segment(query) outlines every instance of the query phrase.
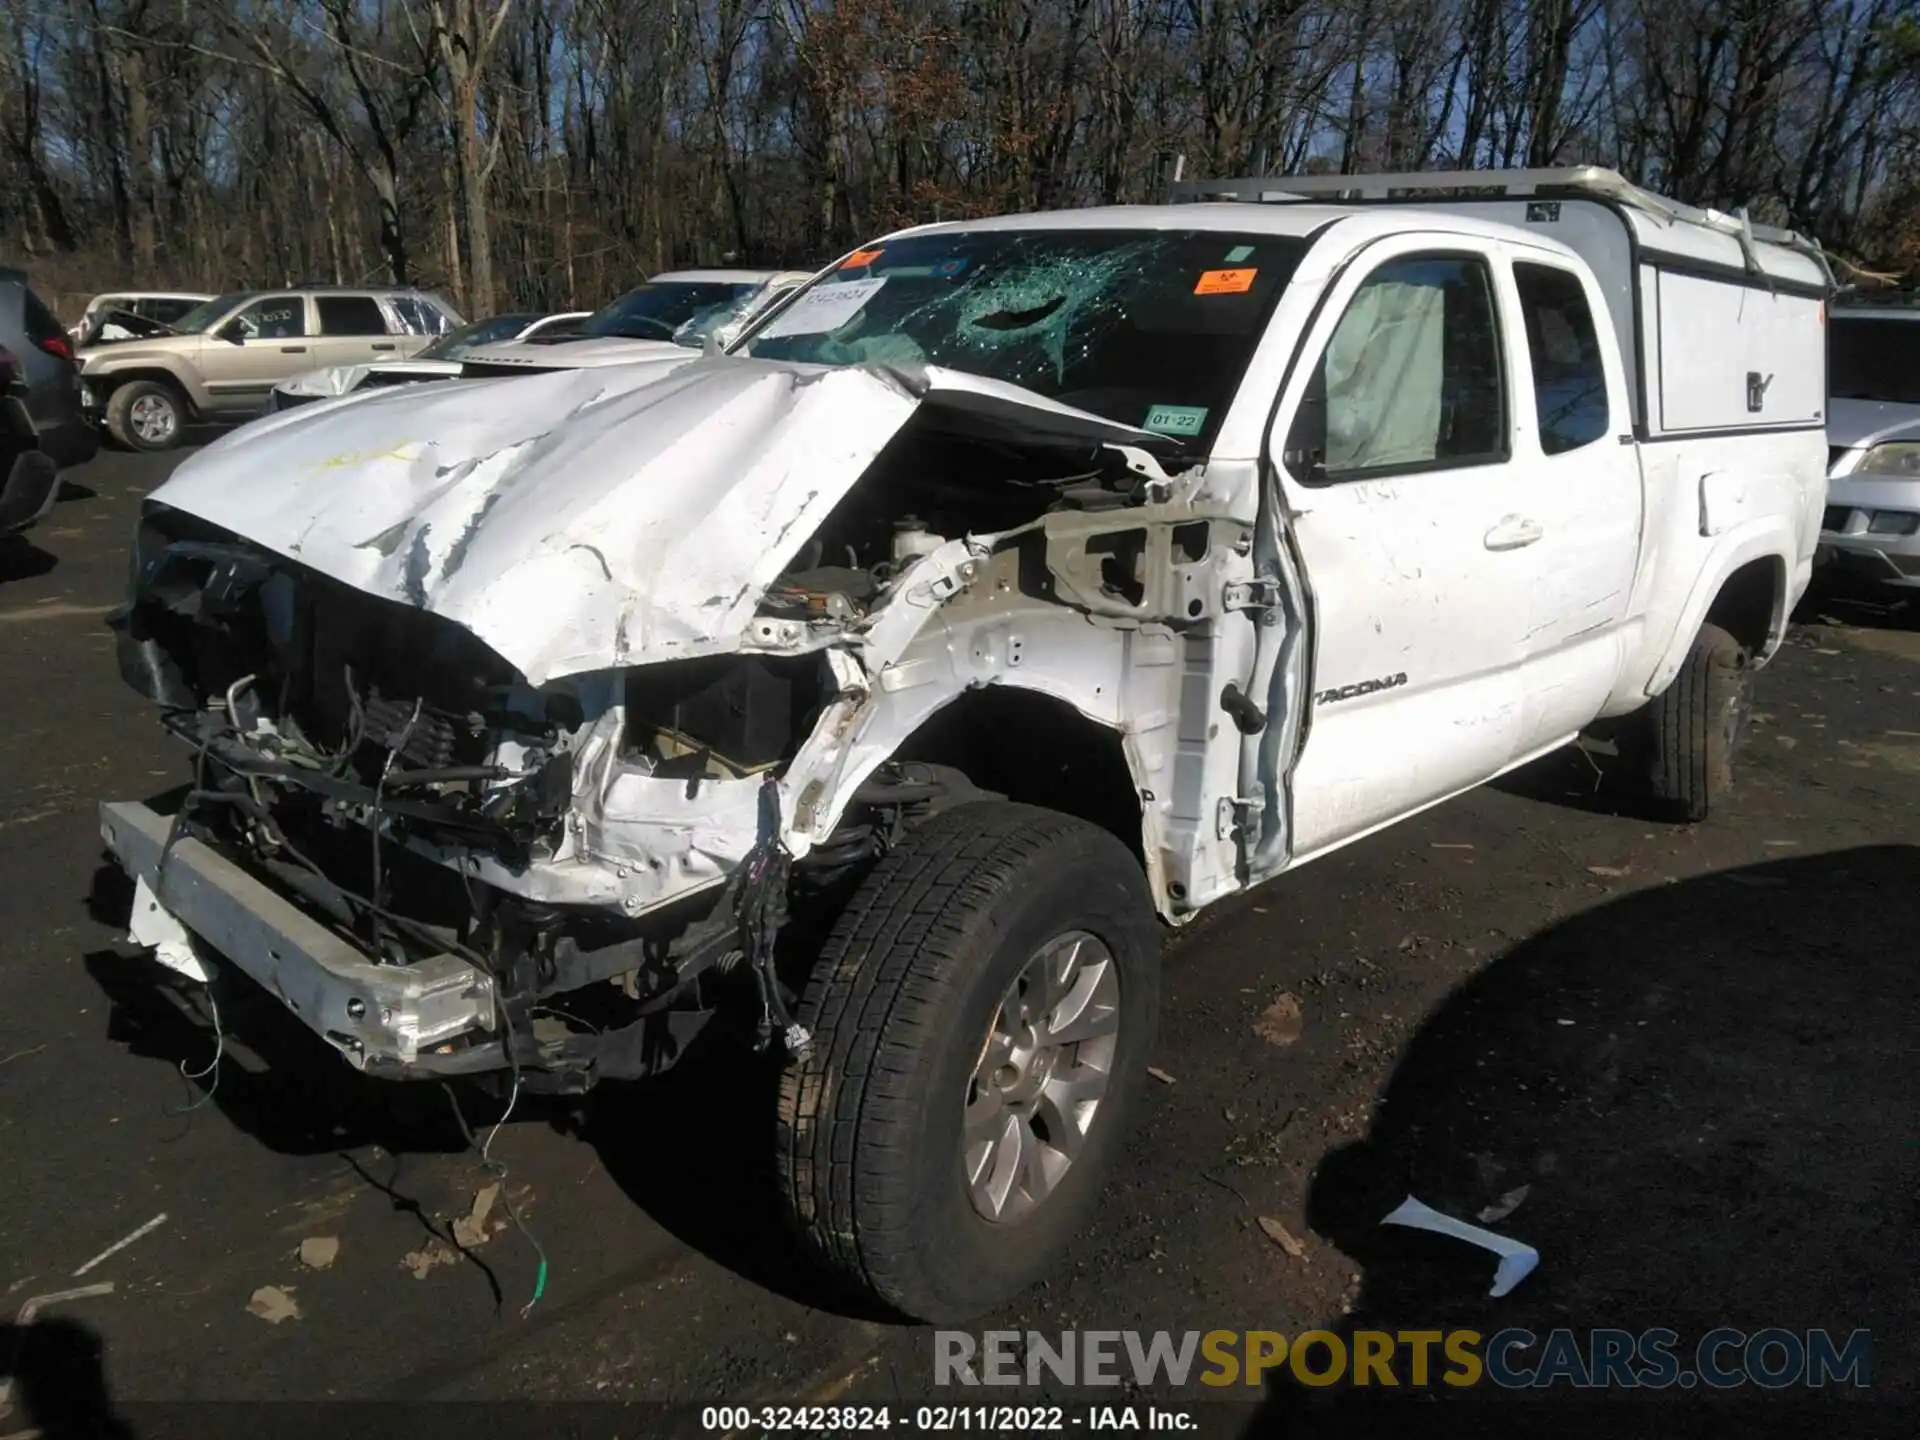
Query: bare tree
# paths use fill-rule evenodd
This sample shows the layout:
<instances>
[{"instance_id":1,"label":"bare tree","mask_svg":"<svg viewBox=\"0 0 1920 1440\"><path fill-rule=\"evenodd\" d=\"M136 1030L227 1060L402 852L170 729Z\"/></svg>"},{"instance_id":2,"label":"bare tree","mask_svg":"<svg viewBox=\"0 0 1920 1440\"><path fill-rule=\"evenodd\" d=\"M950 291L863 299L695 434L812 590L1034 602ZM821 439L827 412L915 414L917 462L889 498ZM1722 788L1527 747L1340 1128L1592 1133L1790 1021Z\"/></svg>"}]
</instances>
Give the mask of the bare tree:
<instances>
[{"instance_id":1,"label":"bare tree","mask_svg":"<svg viewBox=\"0 0 1920 1440\"><path fill-rule=\"evenodd\" d=\"M720 262L811 265L896 224L984 212L1155 199L1175 155L1194 173L1599 163L1684 198L1786 219L1874 267L1920 263L1920 21L1906 0L991 0L0 0L0 234L73 289L140 282L222 287L320 275L449 283L471 309L603 301L665 265Z\"/></svg>"},{"instance_id":2,"label":"bare tree","mask_svg":"<svg viewBox=\"0 0 1920 1440\"><path fill-rule=\"evenodd\" d=\"M496 124L491 138L483 137L480 101L484 71L513 4L513 0L432 0L433 30L451 94L450 106L457 136L458 170L467 239L469 298L477 314L493 314L495 301L487 191L487 181L499 156L502 133Z\"/></svg>"}]
</instances>

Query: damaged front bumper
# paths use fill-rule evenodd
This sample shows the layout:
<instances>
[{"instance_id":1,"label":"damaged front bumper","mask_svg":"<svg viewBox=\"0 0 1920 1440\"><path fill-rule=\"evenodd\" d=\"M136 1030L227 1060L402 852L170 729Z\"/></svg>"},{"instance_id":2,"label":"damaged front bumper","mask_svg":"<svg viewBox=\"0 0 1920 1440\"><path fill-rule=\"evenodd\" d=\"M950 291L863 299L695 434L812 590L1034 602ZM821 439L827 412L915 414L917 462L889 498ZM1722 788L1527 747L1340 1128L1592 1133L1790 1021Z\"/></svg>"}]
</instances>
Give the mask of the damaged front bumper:
<instances>
[{"instance_id":1,"label":"damaged front bumper","mask_svg":"<svg viewBox=\"0 0 1920 1440\"><path fill-rule=\"evenodd\" d=\"M429 1078L491 1069L503 1064L493 977L450 952L403 965L384 964L312 918L210 845L186 835L170 839L172 820L138 802L106 802L100 806L101 838L128 874L143 884L190 933L258 982L355 1067L388 1078Z\"/></svg>"}]
</instances>

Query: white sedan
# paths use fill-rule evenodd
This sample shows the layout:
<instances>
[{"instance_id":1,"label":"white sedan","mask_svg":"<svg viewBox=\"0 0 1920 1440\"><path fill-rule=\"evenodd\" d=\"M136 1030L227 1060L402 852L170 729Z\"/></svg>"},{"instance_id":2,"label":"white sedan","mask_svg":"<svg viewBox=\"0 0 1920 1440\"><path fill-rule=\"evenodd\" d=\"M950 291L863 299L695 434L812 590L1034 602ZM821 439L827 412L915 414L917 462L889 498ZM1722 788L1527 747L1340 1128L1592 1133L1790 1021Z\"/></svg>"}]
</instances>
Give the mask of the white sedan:
<instances>
[{"instance_id":1,"label":"white sedan","mask_svg":"<svg viewBox=\"0 0 1920 1440\"><path fill-rule=\"evenodd\" d=\"M540 339L550 340L571 336L592 312L578 311L549 314L521 313L499 315L457 328L409 359L326 367L298 374L273 388L267 410L277 412L310 402L344 396L371 385L386 385L458 377L463 373L462 358L470 351L492 344Z\"/></svg>"},{"instance_id":2,"label":"white sedan","mask_svg":"<svg viewBox=\"0 0 1920 1440\"><path fill-rule=\"evenodd\" d=\"M460 373L469 378L502 376L684 358L710 344L726 347L748 324L813 277L811 272L757 269L692 269L659 273L595 312L561 345L546 339L504 341L477 348L467 355Z\"/></svg>"}]
</instances>

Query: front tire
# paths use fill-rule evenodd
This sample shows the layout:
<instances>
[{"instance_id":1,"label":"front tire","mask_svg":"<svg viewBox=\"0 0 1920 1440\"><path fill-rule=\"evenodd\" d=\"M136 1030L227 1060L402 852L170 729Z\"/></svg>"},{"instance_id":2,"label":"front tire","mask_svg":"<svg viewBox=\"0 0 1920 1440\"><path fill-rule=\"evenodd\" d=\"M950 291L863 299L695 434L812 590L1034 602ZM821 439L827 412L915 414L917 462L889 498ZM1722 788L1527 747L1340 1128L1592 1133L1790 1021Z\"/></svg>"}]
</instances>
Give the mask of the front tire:
<instances>
[{"instance_id":1,"label":"front tire","mask_svg":"<svg viewBox=\"0 0 1920 1440\"><path fill-rule=\"evenodd\" d=\"M1692 824L1706 819L1733 787L1733 761L1743 739L1751 709L1752 658L1745 646L1727 631L1711 623L1703 625L1673 683L1648 708L1647 758L1650 789L1657 806L1676 819Z\"/></svg>"},{"instance_id":2,"label":"front tire","mask_svg":"<svg viewBox=\"0 0 1920 1440\"><path fill-rule=\"evenodd\" d=\"M1019 1293L1048 1272L1071 1237L1088 1223L1135 1106L1157 1020L1160 929L1139 863L1111 834L1079 819L1021 804L963 804L933 816L874 867L837 923L802 997L798 1019L814 1033L813 1049L781 1078L778 1141L783 1198L806 1249L838 1279L914 1320L963 1323Z\"/></svg>"},{"instance_id":3,"label":"front tire","mask_svg":"<svg viewBox=\"0 0 1920 1440\"><path fill-rule=\"evenodd\" d=\"M115 442L125 449L153 453L170 450L179 443L188 418L185 400L174 386L154 380L134 380L121 385L109 396L105 415L108 432Z\"/></svg>"}]
</instances>

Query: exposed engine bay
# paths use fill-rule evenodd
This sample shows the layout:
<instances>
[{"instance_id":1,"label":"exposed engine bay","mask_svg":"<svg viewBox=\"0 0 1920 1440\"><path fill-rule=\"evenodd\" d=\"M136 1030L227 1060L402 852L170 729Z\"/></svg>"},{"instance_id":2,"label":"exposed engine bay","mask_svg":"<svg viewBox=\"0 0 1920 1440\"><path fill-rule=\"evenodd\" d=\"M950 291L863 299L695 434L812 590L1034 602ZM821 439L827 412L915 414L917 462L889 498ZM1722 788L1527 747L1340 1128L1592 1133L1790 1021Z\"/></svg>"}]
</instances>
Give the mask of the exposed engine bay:
<instances>
[{"instance_id":1,"label":"exposed engine bay","mask_svg":"<svg viewBox=\"0 0 1920 1440\"><path fill-rule=\"evenodd\" d=\"M804 947L807 915L822 915L915 818L981 793L960 769L893 756L896 740L977 677L914 692L954 660L954 636L932 645L927 626L949 604L979 624L1035 608L1108 684L1089 687L1119 720L1129 629L1176 609L1167 585L1218 592L1218 568L1238 550L1209 544L1207 522L1189 523L1177 543L1135 517L1169 508L1170 473L1128 448L1079 437L1005 438L1003 425L929 410L896 430L759 595L743 641L733 652L579 668L536 685L470 628L421 604L377 594L157 498L135 544L131 603L116 620L123 672L192 753L195 779L169 815L159 866L186 840L252 876L385 971L443 964L466 983L442 989L438 1022L343 989L314 1003L343 1006L353 1023L308 1021L357 1066L396 1078L524 1069L548 1088L569 1090L664 1069L718 1012L750 1022L757 1042L804 1049L779 965L782 934ZM1101 534L1049 539L1044 527L1072 514L1122 517ZM1170 724L1178 666L1152 704ZM1142 767L1171 766L1140 740ZM1092 632L1083 611L1104 609L1110 623ZM1020 663L1019 637L992 663ZM1154 578L1167 544L1176 563Z\"/></svg>"}]
</instances>

